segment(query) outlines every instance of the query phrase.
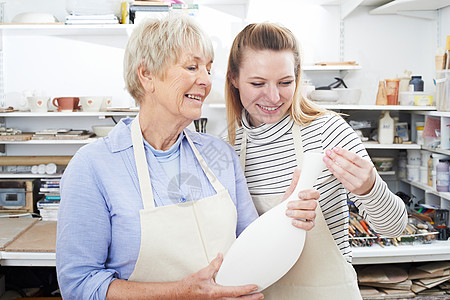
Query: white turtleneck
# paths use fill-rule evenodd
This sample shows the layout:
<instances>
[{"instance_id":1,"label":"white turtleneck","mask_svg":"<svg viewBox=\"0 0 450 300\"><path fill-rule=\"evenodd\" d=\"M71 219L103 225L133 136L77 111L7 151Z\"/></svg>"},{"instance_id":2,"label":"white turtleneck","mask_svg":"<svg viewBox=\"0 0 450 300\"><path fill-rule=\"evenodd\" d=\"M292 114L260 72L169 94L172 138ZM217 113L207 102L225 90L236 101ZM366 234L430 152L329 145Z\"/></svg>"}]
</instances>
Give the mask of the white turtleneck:
<instances>
[{"instance_id":1,"label":"white turtleneck","mask_svg":"<svg viewBox=\"0 0 450 300\"><path fill-rule=\"evenodd\" d=\"M354 202L360 213L377 233L386 236L396 236L400 235L407 222L407 212L401 199L393 194L378 174L373 189L368 195L358 196L348 192L332 173L328 171L318 179L315 187L321 194L319 202L329 229L339 249L349 263L352 257L348 234L349 215L347 201ZM288 114L275 124L263 124L254 128L249 123L247 113L244 113L242 119L243 126L236 131L236 140L234 148L239 155L244 129L247 133L247 144L245 174L251 195L282 195L290 185L296 161L292 130L294 122ZM308 125L301 128L303 147L303 152L316 151L322 151L338 146L353 152L369 160L369 155L354 130L339 116L332 114L327 114L316 119Z\"/></svg>"}]
</instances>

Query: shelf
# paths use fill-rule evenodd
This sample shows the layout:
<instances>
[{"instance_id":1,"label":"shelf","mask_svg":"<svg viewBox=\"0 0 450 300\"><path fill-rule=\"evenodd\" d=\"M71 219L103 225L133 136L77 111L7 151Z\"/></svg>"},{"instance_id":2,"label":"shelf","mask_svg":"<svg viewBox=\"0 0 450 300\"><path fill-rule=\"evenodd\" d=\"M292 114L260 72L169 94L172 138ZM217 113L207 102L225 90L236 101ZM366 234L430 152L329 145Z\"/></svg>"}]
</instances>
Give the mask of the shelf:
<instances>
[{"instance_id":1,"label":"shelf","mask_svg":"<svg viewBox=\"0 0 450 300\"><path fill-rule=\"evenodd\" d=\"M138 111L133 111L131 112L47 112L43 113L29 112L18 112L0 113L0 117L96 117L103 118L111 116L133 116L137 115Z\"/></svg>"},{"instance_id":2,"label":"shelf","mask_svg":"<svg viewBox=\"0 0 450 300\"><path fill-rule=\"evenodd\" d=\"M353 265L368 264L395 263L433 261L450 260L450 241L436 241L431 244L403 245L397 247L391 246L383 248L378 245L374 245L370 247L353 247ZM1 251L0 254L0 265L5 266L55 266L55 253L14 252Z\"/></svg>"},{"instance_id":3,"label":"shelf","mask_svg":"<svg viewBox=\"0 0 450 300\"><path fill-rule=\"evenodd\" d=\"M420 112L414 112L415 114L431 116L442 117L450 117L450 112L444 111L426 111L422 112L418 111Z\"/></svg>"},{"instance_id":4,"label":"shelf","mask_svg":"<svg viewBox=\"0 0 450 300\"><path fill-rule=\"evenodd\" d=\"M129 35L134 28L134 24L113 24L91 25L66 25L62 23L33 25L29 24L9 24L3 23L0 27L0 29L4 35L48 35L52 36L67 35L67 36L74 35Z\"/></svg>"},{"instance_id":5,"label":"shelf","mask_svg":"<svg viewBox=\"0 0 450 300\"><path fill-rule=\"evenodd\" d=\"M416 17L428 19L435 19L437 16L437 10L450 5L450 0L425 0L427 1L419 0L395 0L390 2L371 10L369 13L374 15L389 14L395 14Z\"/></svg>"},{"instance_id":6,"label":"shelf","mask_svg":"<svg viewBox=\"0 0 450 300\"><path fill-rule=\"evenodd\" d=\"M450 150L446 150L438 148L434 148L426 147L422 146L422 149L425 150L436 153L438 153L450 156Z\"/></svg>"},{"instance_id":7,"label":"shelf","mask_svg":"<svg viewBox=\"0 0 450 300\"><path fill-rule=\"evenodd\" d=\"M0 173L0 179L4 179L17 178L23 179L42 178L61 178L62 174L56 174L52 175L44 174L25 174L7 173Z\"/></svg>"},{"instance_id":8,"label":"shelf","mask_svg":"<svg viewBox=\"0 0 450 300\"><path fill-rule=\"evenodd\" d=\"M412 181L406 179L402 179L402 181L407 183L413 186L423 190L426 192L424 193L432 194L447 200L450 201L450 192L439 192L434 189L431 187L422 183L420 183Z\"/></svg>"},{"instance_id":9,"label":"shelf","mask_svg":"<svg viewBox=\"0 0 450 300\"><path fill-rule=\"evenodd\" d=\"M353 265L368 264L397 263L415 262L434 261L450 260L450 241L435 241L431 244L421 244L393 246L388 246L383 248L377 244L370 247L352 247L353 255Z\"/></svg>"},{"instance_id":10,"label":"shelf","mask_svg":"<svg viewBox=\"0 0 450 300\"><path fill-rule=\"evenodd\" d=\"M79 145L88 144L96 141L99 138L87 138L89 139L79 140L38 140L18 141L0 141L0 144L24 144L43 145L56 145L54 144L63 145Z\"/></svg>"},{"instance_id":11,"label":"shelf","mask_svg":"<svg viewBox=\"0 0 450 300\"><path fill-rule=\"evenodd\" d=\"M363 142L363 146L364 145L366 149L421 149L421 146L417 144L380 144L377 142Z\"/></svg>"},{"instance_id":12,"label":"shelf","mask_svg":"<svg viewBox=\"0 0 450 300\"><path fill-rule=\"evenodd\" d=\"M378 174L381 176L391 176L395 175L395 171L378 171Z\"/></svg>"},{"instance_id":13,"label":"shelf","mask_svg":"<svg viewBox=\"0 0 450 300\"><path fill-rule=\"evenodd\" d=\"M310 65L306 66L302 66L301 70L302 69L304 71L341 71L356 70L360 70L361 68L361 66L357 65L339 65L327 66L313 65Z\"/></svg>"},{"instance_id":14,"label":"shelf","mask_svg":"<svg viewBox=\"0 0 450 300\"><path fill-rule=\"evenodd\" d=\"M56 266L56 254L53 252L14 252L0 251L0 265L3 266Z\"/></svg>"},{"instance_id":15,"label":"shelf","mask_svg":"<svg viewBox=\"0 0 450 300\"><path fill-rule=\"evenodd\" d=\"M372 110L387 111L385 110L392 111L435 111L437 107L433 106L414 106L392 105L356 105L334 104L322 104L315 102L317 104L327 109L334 110ZM424 112L425 114L430 112ZM450 117L450 112L449 115Z\"/></svg>"}]
</instances>

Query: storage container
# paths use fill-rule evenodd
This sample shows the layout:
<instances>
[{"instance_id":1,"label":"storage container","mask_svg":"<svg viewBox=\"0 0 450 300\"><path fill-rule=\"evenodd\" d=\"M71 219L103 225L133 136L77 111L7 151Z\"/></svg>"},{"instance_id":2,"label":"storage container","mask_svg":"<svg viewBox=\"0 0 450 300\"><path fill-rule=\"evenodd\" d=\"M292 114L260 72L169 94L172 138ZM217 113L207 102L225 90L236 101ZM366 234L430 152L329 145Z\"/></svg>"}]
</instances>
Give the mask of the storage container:
<instances>
[{"instance_id":1,"label":"storage container","mask_svg":"<svg viewBox=\"0 0 450 300\"><path fill-rule=\"evenodd\" d=\"M420 178L420 166L418 165L407 165L407 179L414 182L419 182Z\"/></svg>"},{"instance_id":2,"label":"storage container","mask_svg":"<svg viewBox=\"0 0 450 300\"><path fill-rule=\"evenodd\" d=\"M428 181L428 176L427 167L425 166L421 166L419 167L420 177L420 183L422 183L426 185Z\"/></svg>"},{"instance_id":3,"label":"storage container","mask_svg":"<svg viewBox=\"0 0 450 300\"><path fill-rule=\"evenodd\" d=\"M415 165L420 166L421 164L421 150L412 149L408 149L407 152L407 161L408 165Z\"/></svg>"},{"instance_id":4,"label":"storage container","mask_svg":"<svg viewBox=\"0 0 450 300\"><path fill-rule=\"evenodd\" d=\"M393 166L394 158L390 157L373 157L372 160L374 164L377 171L383 171L381 172L391 171L393 170Z\"/></svg>"}]
</instances>

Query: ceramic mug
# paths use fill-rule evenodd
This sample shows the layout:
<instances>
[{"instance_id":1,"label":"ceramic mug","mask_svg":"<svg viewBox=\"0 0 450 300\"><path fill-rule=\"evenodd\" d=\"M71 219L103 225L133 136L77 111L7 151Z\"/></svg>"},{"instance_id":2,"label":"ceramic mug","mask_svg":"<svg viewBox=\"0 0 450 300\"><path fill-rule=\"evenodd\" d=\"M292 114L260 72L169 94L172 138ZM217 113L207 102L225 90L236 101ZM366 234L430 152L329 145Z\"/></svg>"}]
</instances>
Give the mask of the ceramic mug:
<instances>
[{"instance_id":1,"label":"ceramic mug","mask_svg":"<svg viewBox=\"0 0 450 300\"><path fill-rule=\"evenodd\" d=\"M112 99L112 97L110 96L105 96L104 98L103 96L102 106L101 104L100 111L106 111L108 107L111 107Z\"/></svg>"},{"instance_id":2,"label":"ceramic mug","mask_svg":"<svg viewBox=\"0 0 450 300\"><path fill-rule=\"evenodd\" d=\"M63 112L71 112L80 108L79 105L79 98L77 97L57 97L59 98L54 98L52 102L53 105L58 108L58 111Z\"/></svg>"},{"instance_id":3,"label":"ceramic mug","mask_svg":"<svg viewBox=\"0 0 450 300\"><path fill-rule=\"evenodd\" d=\"M89 96L85 97L80 97L80 103L83 110L83 111L92 112L96 112L100 111L100 109L104 100L104 97L100 96Z\"/></svg>"},{"instance_id":4,"label":"ceramic mug","mask_svg":"<svg viewBox=\"0 0 450 300\"><path fill-rule=\"evenodd\" d=\"M28 106L31 112L47 112L48 110L47 103L49 98L45 97L39 97L34 96L30 97L27 97Z\"/></svg>"}]
</instances>

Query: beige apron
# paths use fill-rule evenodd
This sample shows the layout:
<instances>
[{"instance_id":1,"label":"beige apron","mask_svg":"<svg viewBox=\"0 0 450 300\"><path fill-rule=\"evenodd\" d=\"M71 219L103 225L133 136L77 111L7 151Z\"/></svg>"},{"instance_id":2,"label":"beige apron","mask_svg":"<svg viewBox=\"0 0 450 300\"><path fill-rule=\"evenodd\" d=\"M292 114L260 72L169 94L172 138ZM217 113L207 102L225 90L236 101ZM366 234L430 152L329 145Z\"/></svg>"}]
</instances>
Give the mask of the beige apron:
<instances>
[{"instance_id":1,"label":"beige apron","mask_svg":"<svg viewBox=\"0 0 450 300\"><path fill-rule=\"evenodd\" d=\"M303 250L299 259L287 274L271 286L262 291L266 299L283 300L292 299L343 300L362 299L358 287L356 273L351 264L346 261L337 246L329 230L319 205L316 210L315 227L311 230L307 232L305 244ZM252 196L253 200L260 215L282 201L282 196ZM303 151L300 126L294 123L293 130L294 143L297 161L297 166L302 167ZM241 165L245 172L245 167L247 136L245 129L241 146L240 157Z\"/></svg>"},{"instance_id":2,"label":"beige apron","mask_svg":"<svg viewBox=\"0 0 450 300\"><path fill-rule=\"evenodd\" d=\"M166 282L180 280L193 273L205 267L215 258L218 253L225 253L234 241L236 237L237 215L236 208L228 192L211 171L187 134L185 135L196 157L207 177L217 194L203 199L159 207L155 207L149 172L138 115L131 125L131 130L134 154L136 163L141 194L144 208L140 211L141 239L139 255L134 270L129 279L130 281L151 282Z\"/></svg>"}]
</instances>

